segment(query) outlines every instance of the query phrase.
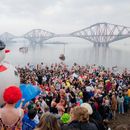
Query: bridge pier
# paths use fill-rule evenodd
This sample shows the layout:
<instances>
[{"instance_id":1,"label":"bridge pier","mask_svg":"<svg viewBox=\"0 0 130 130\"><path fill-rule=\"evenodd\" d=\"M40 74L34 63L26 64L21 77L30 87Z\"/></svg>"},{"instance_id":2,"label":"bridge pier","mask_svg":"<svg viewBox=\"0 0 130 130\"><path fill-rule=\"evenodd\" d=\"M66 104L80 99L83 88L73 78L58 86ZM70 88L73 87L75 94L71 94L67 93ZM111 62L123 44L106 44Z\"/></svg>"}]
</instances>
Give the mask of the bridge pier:
<instances>
[{"instance_id":1,"label":"bridge pier","mask_svg":"<svg viewBox=\"0 0 130 130\"><path fill-rule=\"evenodd\" d=\"M109 43L94 43L94 47L109 47Z\"/></svg>"}]
</instances>

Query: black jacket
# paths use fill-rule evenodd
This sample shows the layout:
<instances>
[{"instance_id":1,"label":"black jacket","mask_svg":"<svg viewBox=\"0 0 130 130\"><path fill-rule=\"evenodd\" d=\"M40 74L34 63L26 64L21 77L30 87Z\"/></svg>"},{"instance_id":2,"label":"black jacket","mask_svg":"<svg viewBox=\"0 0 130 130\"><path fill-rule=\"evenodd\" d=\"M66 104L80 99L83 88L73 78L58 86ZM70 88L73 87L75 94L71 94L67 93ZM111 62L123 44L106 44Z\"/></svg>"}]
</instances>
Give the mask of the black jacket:
<instances>
[{"instance_id":1,"label":"black jacket","mask_svg":"<svg viewBox=\"0 0 130 130\"><path fill-rule=\"evenodd\" d=\"M63 126L62 130L98 130L98 129L94 123L87 122L81 123L83 122L73 121L69 124L64 126Z\"/></svg>"}]
</instances>

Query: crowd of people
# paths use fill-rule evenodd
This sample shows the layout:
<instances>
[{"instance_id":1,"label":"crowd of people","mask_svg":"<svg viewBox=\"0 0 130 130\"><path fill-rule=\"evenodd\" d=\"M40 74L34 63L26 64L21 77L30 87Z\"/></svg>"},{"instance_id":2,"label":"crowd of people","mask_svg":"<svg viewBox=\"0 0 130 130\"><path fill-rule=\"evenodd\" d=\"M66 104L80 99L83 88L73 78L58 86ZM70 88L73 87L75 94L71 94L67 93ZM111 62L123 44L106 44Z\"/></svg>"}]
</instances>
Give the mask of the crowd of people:
<instances>
[{"instance_id":1,"label":"crowd of people","mask_svg":"<svg viewBox=\"0 0 130 130\"><path fill-rule=\"evenodd\" d=\"M35 66L28 63L25 67L16 67L20 76L20 80L21 84L32 84L37 86L41 89L41 93L23 106L21 102L20 107L22 108L15 108L16 102L23 96L17 96L17 93L21 93L14 87L11 87L5 90L4 97L5 103L0 110L0 126L2 130L13 130L17 129L28 130L81 130L111 130L109 127L109 120L116 120L116 113L123 114L127 113L129 111L130 93L130 74L126 68L120 73L114 71L114 69L107 69L103 66L90 65L82 66L75 63L72 67L70 67L63 63L58 64L54 64L47 66L42 63ZM130 126L126 124L125 126L118 126L115 130L121 129L122 130L129 130ZM8 89L14 88L13 92ZM17 97L17 100L14 100L14 97ZM10 103L11 97L13 99ZM14 94L16 96L11 96Z\"/></svg>"}]
</instances>

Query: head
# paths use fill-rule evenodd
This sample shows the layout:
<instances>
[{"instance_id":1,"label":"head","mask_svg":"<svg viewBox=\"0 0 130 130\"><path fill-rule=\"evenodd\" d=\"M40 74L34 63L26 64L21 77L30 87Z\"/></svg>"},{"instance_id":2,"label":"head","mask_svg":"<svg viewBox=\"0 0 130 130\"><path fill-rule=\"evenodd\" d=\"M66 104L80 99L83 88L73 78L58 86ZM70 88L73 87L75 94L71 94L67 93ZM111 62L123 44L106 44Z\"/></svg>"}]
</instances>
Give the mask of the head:
<instances>
[{"instance_id":1,"label":"head","mask_svg":"<svg viewBox=\"0 0 130 130\"><path fill-rule=\"evenodd\" d=\"M66 94L64 89L60 89L60 97L63 98L64 98Z\"/></svg>"},{"instance_id":2,"label":"head","mask_svg":"<svg viewBox=\"0 0 130 130\"><path fill-rule=\"evenodd\" d=\"M54 101L51 102L51 107L56 107L57 105L58 104Z\"/></svg>"},{"instance_id":3,"label":"head","mask_svg":"<svg viewBox=\"0 0 130 130\"><path fill-rule=\"evenodd\" d=\"M86 108L78 106L77 106L73 108L72 108L70 112L71 117L71 121L76 120L80 122L88 122L89 121L89 117L88 110Z\"/></svg>"},{"instance_id":4,"label":"head","mask_svg":"<svg viewBox=\"0 0 130 130\"><path fill-rule=\"evenodd\" d=\"M20 88L19 88L15 86L11 86L7 88L6 88L3 94L4 101L8 104L15 104L22 98L22 94Z\"/></svg>"},{"instance_id":5,"label":"head","mask_svg":"<svg viewBox=\"0 0 130 130\"><path fill-rule=\"evenodd\" d=\"M28 111L28 115L29 119L33 120L37 113L37 110L35 109L31 109Z\"/></svg>"},{"instance_id":6,"label":"head","mask_svg":"<svg viewBox=\"0 0 130 130\"><path fill-rule=\"evenodd\" d=\"M58 122L56 118L53 114L47 113L46 113L43 115L42 116L39 123L37 127L37 130L60 130L60 127Z\"/></svg>"},{"instance_id":7,"label":"head","mask_svg":"<svg viewBox=\"0 0 130 130\"><path fill-rule=\"evenodd\" d=\"M64 113L61 117L60 119L63 124L65 124L69 123L69 122L71 118L69 114L68 113Z\"/></svg>"},{"instance_id":8,"label":"head","mask_svg":"<svg viewBox=\"0 0 130 130\"><path fill-rule=\"evenodd\" d=\"M66 100L62 99L61 99L59 103L63 106L65 107L66 105Z\"/></svg>"},{"instance_id":9,"label":"head","mask_svg":"<svg viewBox=\"0 0 130 130\"><path fill-rule=\"evenodd\" d=\"M84 97L83 96L83 92L80 92L79 95L80 98Z\"/></svg>"},{"instance_id":10,"label":"head","mask_svg":"<svg viewBox=\"0 0 130 130\"><path fill-rule=\"evenodd\" d=\"M89 115L92 115L93 114L93 110L90 104L88 103L84 103L80 105L82 106L80 107L83 107L87 109Z\"/></svg>"},{"instance_id":11,"label":"head","mask_svg":"<svg viewBox=\"0 0 130 130\"><path fill-rule=\"evenodd\" d=\"M45 112L49 112L50 110L48 106L45 106L44 109Z\"/></svg>"},{"instance_id":12,"label":"head","mask_svg":"<svg viewBox=\"0 0 130 130\"><path fill-rule=\"evenodd\" d=\"M120 91L118 95L120 96L118 97L122 97L122 91Z\"/></svg>"}]
</instances>

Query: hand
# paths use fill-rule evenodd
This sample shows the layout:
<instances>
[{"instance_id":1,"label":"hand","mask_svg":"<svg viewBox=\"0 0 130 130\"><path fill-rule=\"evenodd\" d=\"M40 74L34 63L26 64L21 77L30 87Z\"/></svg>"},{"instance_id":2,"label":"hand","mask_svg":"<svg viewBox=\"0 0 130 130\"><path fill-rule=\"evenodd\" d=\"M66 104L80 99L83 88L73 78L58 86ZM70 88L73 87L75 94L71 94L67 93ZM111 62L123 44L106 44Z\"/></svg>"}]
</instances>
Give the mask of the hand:
<instances>
[{"instance_id":1,"label":"hand","mask_svg":"<svg viewBox=\"0 0 130 130\"><path fill-rule=\"evenodd\" d=\"M24 97L22 100L21 98L21 102L24 102L25 101Z\"/></svg>"}]
</instances>

